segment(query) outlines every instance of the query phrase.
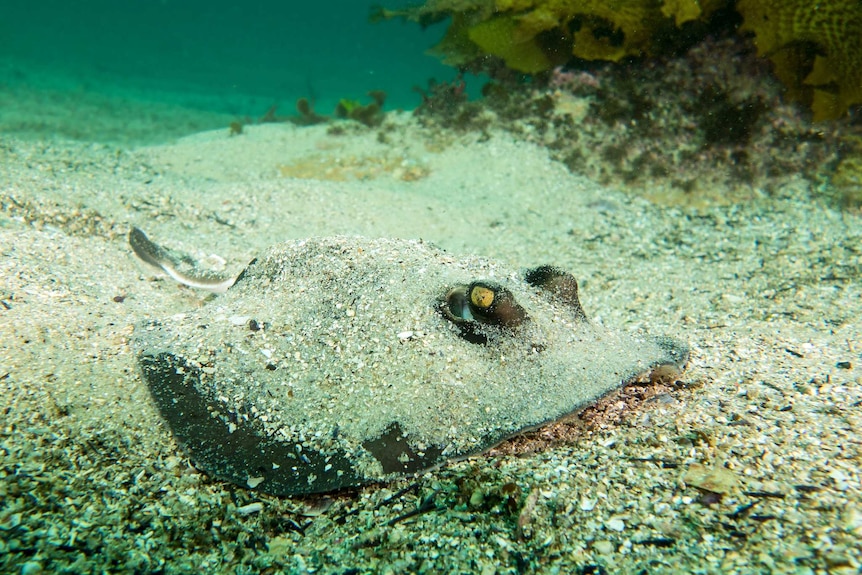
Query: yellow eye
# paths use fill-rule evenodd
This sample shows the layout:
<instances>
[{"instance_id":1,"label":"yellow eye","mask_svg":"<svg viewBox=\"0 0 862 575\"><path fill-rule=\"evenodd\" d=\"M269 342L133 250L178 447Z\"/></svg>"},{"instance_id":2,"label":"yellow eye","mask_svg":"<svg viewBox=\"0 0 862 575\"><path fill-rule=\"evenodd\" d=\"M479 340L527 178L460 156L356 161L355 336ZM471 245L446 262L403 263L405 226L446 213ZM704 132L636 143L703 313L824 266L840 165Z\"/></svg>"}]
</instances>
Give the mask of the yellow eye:
<instances>
[{"instance_id":1,"label":"yellow eye","mask_svg":"<svg viewBox=\"0 0 862 575\"><path fill-rule=\"evenodd\" d=\"M526 312L516 301L509 290L497 284L485 281L478 281L467 285L458 285L450 289L444 298L440 300L438 309L444 317L461 328L461 336L472 343L488 343L488 333L482 330L480 326L498 326L513 329L528 319Z\"/></svg>"},{"instance_id":2,"label":"yellow eye","mask_svg":"<svg viewBox=\"0 0 862 575\"><path fill-rule=\"evenodd\" d=\"M498 284L484 281L476 281L469 285L467 291L469 295L470 311L474 318L482 323L490 325L498 325L512 328L522 323L527 317L525 310L516 302L511 292Z\"/></svg>"},{"instance_id":3,"label":"yellow eye","mask_svg":"<svg viewBox=\"0 0 862 575\"><path fill-rule=\"evenodd\" d=\"M493 305L495 297L495 292L488 287L480 285L474 285L470 293L470 298L473 305L480 309L484 310L489 308Z\"/></svg>"}]
</instances>

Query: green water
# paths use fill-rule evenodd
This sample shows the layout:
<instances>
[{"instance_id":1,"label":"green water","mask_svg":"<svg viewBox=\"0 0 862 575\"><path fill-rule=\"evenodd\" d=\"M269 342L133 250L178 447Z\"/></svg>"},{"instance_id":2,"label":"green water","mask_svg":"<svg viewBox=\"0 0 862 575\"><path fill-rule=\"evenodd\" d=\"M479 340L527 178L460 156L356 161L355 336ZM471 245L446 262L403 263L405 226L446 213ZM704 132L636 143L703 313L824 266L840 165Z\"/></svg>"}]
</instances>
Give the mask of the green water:
<instances>
[{"instance_id":1,"label":"green water","mask_svg":"<svg viewBox=\"0 0 862 575\"><path fill-rule=\"evenodd\" d=\"M40 1L12 0L0 8L0 131L5 134L134 143L156 141L196 131L223 127L236 118L260 118L274 104L281 115L292 114L297 97L313 98L317 112L330 114L340 98L365 99L369 90L384 90L388 95L386 109L414 108L420 100L413 87L426 84L429 78L450 79L456 73L424 53L444 33L442 26L422 31L419 27L398 22L368 23L370 3L345 0L304 4L270 0L247 3L193 0L128 0Z\"/></svg>"}]
</instances>

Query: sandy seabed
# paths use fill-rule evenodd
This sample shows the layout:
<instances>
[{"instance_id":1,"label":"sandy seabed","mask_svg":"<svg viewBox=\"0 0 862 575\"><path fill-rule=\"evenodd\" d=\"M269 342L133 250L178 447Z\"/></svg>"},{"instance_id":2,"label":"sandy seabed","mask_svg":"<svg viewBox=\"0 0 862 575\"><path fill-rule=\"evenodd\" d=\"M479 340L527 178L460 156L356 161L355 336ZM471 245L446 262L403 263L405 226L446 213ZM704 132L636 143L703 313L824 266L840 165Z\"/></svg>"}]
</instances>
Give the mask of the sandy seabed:
<instances>
[{"instance_id":1,"label":"sandy seabed","mask_svg":"<svg viewBox=\"0 0 862 575\"><path fill-rule=\"evenodd\" d=\"M770 196L754 193L751 202L693 208L651 203L572 174L538 147L492 131L490 138L423 130L409 116L392 114L382 129L351 128L335 136L324 126L259 125L232 136L224 129L145 149L0 137L0 505L0 571L12 573L551 573L858 573L862 565L862 446L862 217L823 202L806 182L792 178ZM266 246L286 239L338 234L427 239L454 255L486 255L519 269L550 262L578 276L584 307L595 321L624 330L643 329L689 341L693 353L684 380L634 403L623 395L605 401L602 409L616 415L573 424L560 440L533 433L530 449L506 449L452 464L418 478L321 497L276 498L210 479L193 468L160 418L140 377L129 342L135 323L199 307L214 296L178 286L133 258L125 237L131 225L217 269L236 272Z\"/></svg>"}]
</instances>

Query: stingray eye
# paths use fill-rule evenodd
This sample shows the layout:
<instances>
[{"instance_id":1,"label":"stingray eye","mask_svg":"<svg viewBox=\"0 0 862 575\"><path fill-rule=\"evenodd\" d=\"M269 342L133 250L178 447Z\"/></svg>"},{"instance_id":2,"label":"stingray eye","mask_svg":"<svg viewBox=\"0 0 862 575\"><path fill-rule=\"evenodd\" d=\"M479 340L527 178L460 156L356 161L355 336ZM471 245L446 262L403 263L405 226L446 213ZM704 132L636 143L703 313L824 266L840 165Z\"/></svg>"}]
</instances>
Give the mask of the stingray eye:
<instances>
[{"instance_id":1,"label":"stingray eye","mask_svg":"<svg viewBox=\"0 0 862 575\"><path fill-rule=\"evenodd\" d=\"M469 291L470 301L472 306L480 310L488 310L493 306L495 298L495 291L491 288L487 286L479 284L474 284Z\"/></svg>"},{"instance_id":2,"label":"stingray eye","mask_svg":"<svg viewBox=\"0 0 862 575\"><path fill-rule=\"evenodd\" d=\"M467 285L459 285L451 289L440 304L440 312L445 318L461 327L462 336L474 343L487 343L487 335L480 327L484 325L515 328L526 320L528 316L525 311L515 300L511 292L502 286L486 281L477 281Z\"/></svg>"},{"instance_id":3,"label":"stingray eye","mask_svg":"<svg viewBox=\"0 0 862 575\"><path fill-rule=\"evenodd\" d=\"M453 288L446 294L445 298L440 305L440 311L447 319L457 324L462 324L473 321L473 316L470 310L467 294L467 286L460 285Z\"/></svg>"},{"instance_id":4,"label":"stingray eye","mask_svg":"<svg viewBox=\"0 0 862 575\"><path fill-rule=\"evenodd\" d=\"M517 303L510 291L501 286L483 281L477 281L469 285L467 289L469 296L470 311L476 319L490 325L498 325L512 328L521 324L527 317L525 310Z\"/></svg>"}]
</instances>

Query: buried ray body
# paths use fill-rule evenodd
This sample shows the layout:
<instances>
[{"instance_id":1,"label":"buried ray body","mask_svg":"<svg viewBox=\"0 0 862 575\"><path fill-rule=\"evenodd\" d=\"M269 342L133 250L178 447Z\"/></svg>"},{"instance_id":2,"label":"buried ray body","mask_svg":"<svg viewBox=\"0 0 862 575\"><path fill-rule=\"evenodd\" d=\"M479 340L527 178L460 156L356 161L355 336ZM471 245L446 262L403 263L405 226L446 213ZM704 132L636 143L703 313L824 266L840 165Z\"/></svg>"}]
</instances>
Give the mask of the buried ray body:
<instances>
[{"instance_id":1,"label":"buried ray body","mask_svg":"<svg viewBox=\"0 0 862 575\"><path fill-rule=\"evenodd\" d=\"M138 325L134 343L142 373L162 414L197 466L213 476L278 495L322 492L414 474L450 460L482 451L511 436L573 413L629 382L663 373L679 374L689 355L685 346L670 339L628 335L607 330L588 321L578 301L575 278L548 265L521 274L492 261L474 257L459 259L419 241L335 237L293 241L273 246L247 266L227 292L197 311ZM168 252L133 229L129 242L145 262L164 269L176 260L162 261ZM201 287L194 276L173 277Z\"/></svg>"}]
</instances>

